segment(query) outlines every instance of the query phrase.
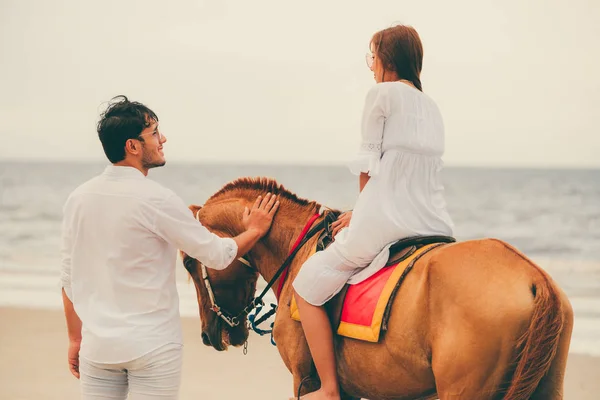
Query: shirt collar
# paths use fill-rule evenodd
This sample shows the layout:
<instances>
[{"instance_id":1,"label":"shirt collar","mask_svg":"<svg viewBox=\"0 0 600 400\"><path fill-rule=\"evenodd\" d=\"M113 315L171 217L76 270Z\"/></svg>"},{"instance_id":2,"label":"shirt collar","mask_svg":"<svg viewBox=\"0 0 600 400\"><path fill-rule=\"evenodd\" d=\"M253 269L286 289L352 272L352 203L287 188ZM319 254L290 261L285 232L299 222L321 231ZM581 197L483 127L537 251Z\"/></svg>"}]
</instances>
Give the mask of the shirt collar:
<instances>
[{"instance_id":1,"label":"shirt collar","mask_svg":"<svg viewBox=\"0 0 600 400\"><path fill-rule=\"evenodd\" d=\"M145 178L144 174L136 168L128 166L122 166L108 165L105 169L104 174L108 176L126 178L134 178L141 179Z\"/></svg>"}]
</instances>

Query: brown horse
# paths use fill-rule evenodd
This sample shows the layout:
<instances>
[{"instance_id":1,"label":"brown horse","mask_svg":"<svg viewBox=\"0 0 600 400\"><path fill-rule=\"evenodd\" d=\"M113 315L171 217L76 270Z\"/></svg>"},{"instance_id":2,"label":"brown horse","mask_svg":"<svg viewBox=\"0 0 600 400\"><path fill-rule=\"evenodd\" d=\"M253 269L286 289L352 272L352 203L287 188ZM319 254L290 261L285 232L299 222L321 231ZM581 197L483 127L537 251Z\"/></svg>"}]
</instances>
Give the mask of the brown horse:
<instances>
[{"instance_id":1,"label":"brown horse","mask_svg":"<svg viewBox=\"0 0 600 400\"><path fill-rule=\"evenodd\" d=\"M538 399L551 400L563 398L563 383L573 323L573 313L569 300L547 273L510 245L493 238L452 243L432 250L419 258L394 297L386 334L376 343L336 336L335 344L340 382L345 398L392 399ZM236 261L223 272L207 269L216 304L233 315L238 313L253 299L258 273L268 282L286 258L293 243L307 222L322 207L318 203L301 199L272 180L243 178L228 184L209 199L203 207L189 206L206 227L220 236L235 236L243 231L241 216L245 206L250 206L259 194L270 192L279 195L280 205L270 232L245 256L253 268ZM302 385L303 378L316 375L301 324L290 317L290 305L293 292L291 283L316 244L315 236L295 255L279 301L273 333L281 358L293 376L294 393L301 385L303 394L318 389L318 377ZM211 309L206 284L201 277L201 264L182 253L185 264L195 283L199 302L203 342L219 350L243 344L248 335L245 318L232 328Z\"/></svg>"}]
</instances>

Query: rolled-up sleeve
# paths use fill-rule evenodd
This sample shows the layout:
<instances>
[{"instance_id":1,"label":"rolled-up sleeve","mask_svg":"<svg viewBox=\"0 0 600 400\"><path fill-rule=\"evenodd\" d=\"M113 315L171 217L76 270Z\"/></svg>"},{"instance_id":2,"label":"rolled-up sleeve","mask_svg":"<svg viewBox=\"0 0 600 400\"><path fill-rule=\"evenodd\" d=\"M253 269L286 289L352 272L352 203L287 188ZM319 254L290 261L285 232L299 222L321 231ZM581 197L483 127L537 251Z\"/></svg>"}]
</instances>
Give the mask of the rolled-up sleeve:
<instances>
[{"instance_id":1,"label":"rolled-up sleeve","mask_svg":"<svg viewBox=\"0 0 600 400\"><path fill-rule=\"evenodd\" d=\"M72 247L72 234L66 207L62 210L64 215L62 225L60 253L61 265L61 270L60 277L61 285L70 301L73 301L72 297L71 278L71 269Z\"/></svg>"},{"instance_id":2,"label":"rolled-up sleeve","mask_svg":"<svg viewBox=\"0 0 600 400\"><path fill-rule=\"evenodd\" d=\"M154 225L157 234L190 256L198 260L208 267L214 269L224 269L234 261L238 250L237 243L231 238L223 238L211 232L197 220L193 217L189 209L177 195L171 194L163 203L157 213Z\"/></svg>"},{"instance_id":3,"label":"rolled-up sleeve","mask_svg":"<svg viewBox=\"0 0 600 400\"><path fill-rule=\"evenodd\" d=\"M377 84L367 94L364 106L362 120L360 149L356 155L348 164L349 169L353 174L358 175L362 173L367 173L371 176L375 176L379 173L380 161L382 150L383 135L385 120L389 112L388 98L386 92L387 87L382 84Z\"/></svg>"}]
</instances>

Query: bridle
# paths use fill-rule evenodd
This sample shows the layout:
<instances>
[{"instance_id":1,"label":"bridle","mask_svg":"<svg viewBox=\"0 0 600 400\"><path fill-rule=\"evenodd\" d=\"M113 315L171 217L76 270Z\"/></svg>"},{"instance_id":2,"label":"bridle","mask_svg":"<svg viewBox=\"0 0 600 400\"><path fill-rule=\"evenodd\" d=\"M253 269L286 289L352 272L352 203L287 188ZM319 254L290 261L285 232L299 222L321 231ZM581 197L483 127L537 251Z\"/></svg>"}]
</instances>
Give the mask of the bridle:
<instances>
[{"instance_id":1,"label":"bridle","mask_svg":"<svg viewBox=\"0 0 600 400\"><path fill-rule=\"evenodd\" d=\"M319 242L323 241L325 237L331 237L330 224L337 219L337 213L330 210L320 211L313 215L309 220L300 234L286 259L271 279L258 297L255 297L235 316L218 306L214 294L208 275L206 266L200 262L202 278L210 300L210 309L214 312L231 327L239 326L241 319L249 314L256 307L264 306L263 298L279 277L283 274L277 293L277 298L279 298L288 269L296 254L303 246L309 240L316 235L319 231L324 230ZM252 265L248 259L243 256L237 259L249 268L256 270ZM191 265L187 265L195 259L189 257L184 263L186 269L190 270ZM311 228L315 221L324 214L324 218ZM199 209L195 217L199 222ZM271 311L275 312L275 308Z\"/></svg>"},{"instance_id":2,"label":"bridle","mask_svg":"<svg viewBox=\"0 0 600 400\"><path fill-rule=\"evenodd\" d=\"M199 262L201 267L202 278L210 300L210 309L217 314L217 316L224 320L229 326L234 327L239 325L239 318L248 313L244 313L245 309L239 315L235 316L231 316L227 311L223 310L217 305L210 281L208 277L207 268L203 263ZM251 265L249 261L242 257L240 257L237 259L249 268L254 269ZM248 312L252 311L250 309Z\"/></svg>"}]
</instances>

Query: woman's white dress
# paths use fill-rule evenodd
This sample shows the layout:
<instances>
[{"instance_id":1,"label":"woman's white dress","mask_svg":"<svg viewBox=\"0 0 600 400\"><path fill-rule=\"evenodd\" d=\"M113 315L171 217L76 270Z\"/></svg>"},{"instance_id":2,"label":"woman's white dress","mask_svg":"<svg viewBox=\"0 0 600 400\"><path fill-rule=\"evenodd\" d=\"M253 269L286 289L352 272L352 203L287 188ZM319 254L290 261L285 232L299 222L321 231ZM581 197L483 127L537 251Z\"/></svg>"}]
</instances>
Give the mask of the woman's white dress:
<instances>
[{"instance_id":1,"label":"woman's white dress","mask_svg":"<svg viewBox=\"0 0 600 400\"><path fill-rule=\"evenodd\" d=\"M442 157L444 150L444 125L439 109L431 98L413 87L401 82L387 82L377 84L367 93L362 120L362 142L357 156L349 165L350 171L358 176L362 172L369 173L370 179L358 197L349 226L338 233L333 243L326 249L313 255L305 262L293 283L296 292L312 305L322 305L340 291L346 283L357 283L369 277L384 266L389 256L389 247L401 238L424 235L453 235L453 223L447 211L440 174L443 166Z\"/></svg>"}]
</instances>

